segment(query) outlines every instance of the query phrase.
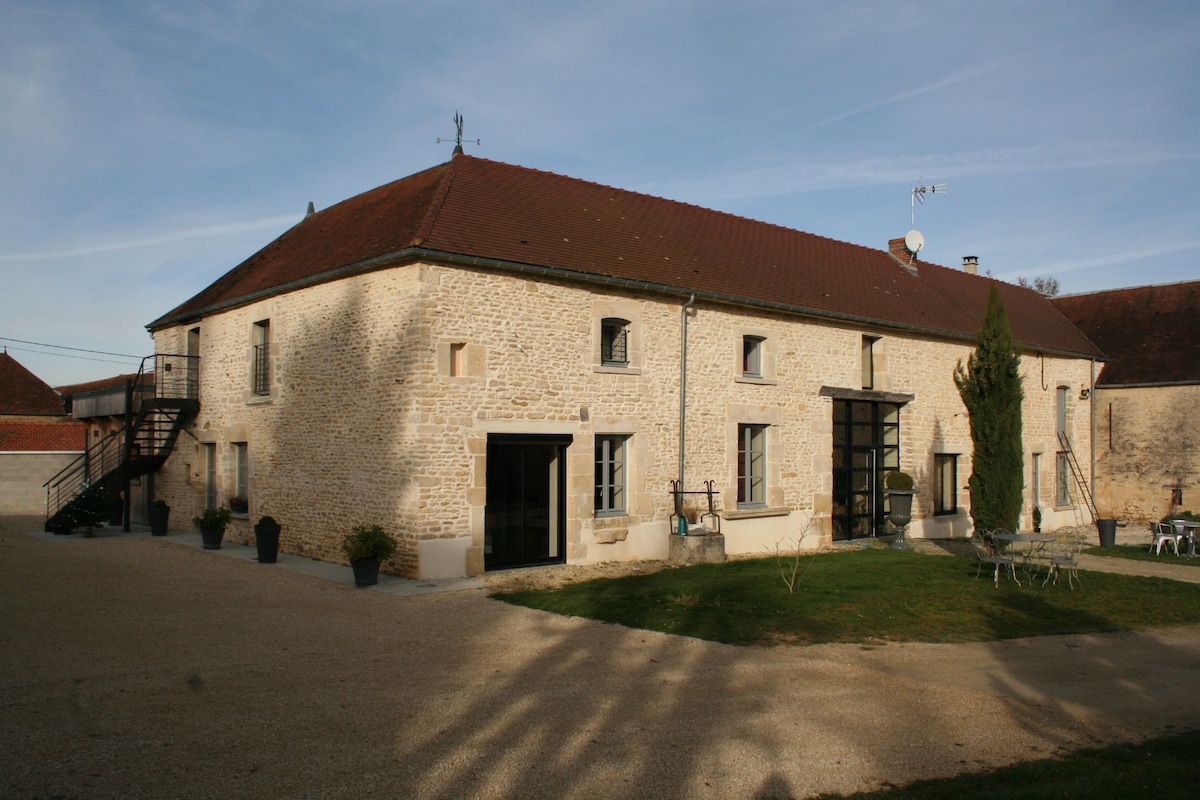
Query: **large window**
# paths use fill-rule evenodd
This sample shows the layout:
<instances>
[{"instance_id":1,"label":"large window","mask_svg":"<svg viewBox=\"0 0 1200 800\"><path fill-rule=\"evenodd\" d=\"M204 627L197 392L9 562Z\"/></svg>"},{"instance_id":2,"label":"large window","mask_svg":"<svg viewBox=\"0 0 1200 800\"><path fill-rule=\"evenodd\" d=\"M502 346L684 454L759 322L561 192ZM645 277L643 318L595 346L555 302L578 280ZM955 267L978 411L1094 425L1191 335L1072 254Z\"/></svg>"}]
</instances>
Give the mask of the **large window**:
<instances>
[{"instance_id":1,"label":"large window","mask_svg":"<svg viewBox=\"0 0 1200 800\"><path fill-rule=\"evenodd\" d=\"M957 514L957 455L949 454L934 454L934 479L933 483L935 515Z\"/></svg>"},{"instance_id":2,"label":"large window","mask_svg":"<svg viewBox=\"0 0 1200 800\"><path fill-rule=\"evenodd\" d=\"M765 491L766 464L765 460L766 432L766 425L742 424L738 426L739 443L738 460L738 507L764 506L766 502Z\"/></svg>"},{"instance_id":3,"label":"large window","mask_svg":"<svg viewBox=\"0 0 1200 800\"><path fill-rule=\"evenodd\" d=\"M742 375L748 377L759 378L763 376L762 363L763 337L747 335L743 337Z\"/></svg>"},{"instance_id":4,"label":"large window","mask_svg":"<svg viewBox=\"0 0 1200 800\"><path fill-rule=\"evenodd\" d=\"M628 353L629 321L617 318L604 318L601 324L601 364L605 366L616 366L623 367L628 366Z\"/></svg>"},{"instance_id":5,"label":"large window","mask_svg":"<svg viewBox=\"0 0 1200 800\"><path fill-rule=\"evenodd\" d=\"M205 509L215 509L220 505L217 496L217 462L216 445L211 443L204 443L205 471Z\"/></svg>"},{"instance_id":6,"label":"large window","mask_svg":"<svg viewBox=\"0 0 1200 800\"><path fill-rule=\"evenodd\" d=\"M1056 432L1060 437L1067 433L1067 401L1068 387L1062 386L1058 386L1056 393Z\"/></svg>"},{"instance_id":7,"label":"large window","mask_svg":"<svg viewBox=\"0 0 1200 800\"><path fill-rule=\"evenodd\" d=\"M627 512L626 499L627 481L626 458L627 436L602 435L596 437L595 446L595 515L600 516L610 516L621 515Z\"/></svg>"},{"instance_id":8,"label":"large window","mask_svg":"<svg viewBox=\"0 0 1200 800\"><path fill-rule=\"evenodd\" d=\"M252 385L252 390L255 395L264 396L270 394L270 336L269 319L254 323L254 363Z\"/></svg>"}]
</instances>

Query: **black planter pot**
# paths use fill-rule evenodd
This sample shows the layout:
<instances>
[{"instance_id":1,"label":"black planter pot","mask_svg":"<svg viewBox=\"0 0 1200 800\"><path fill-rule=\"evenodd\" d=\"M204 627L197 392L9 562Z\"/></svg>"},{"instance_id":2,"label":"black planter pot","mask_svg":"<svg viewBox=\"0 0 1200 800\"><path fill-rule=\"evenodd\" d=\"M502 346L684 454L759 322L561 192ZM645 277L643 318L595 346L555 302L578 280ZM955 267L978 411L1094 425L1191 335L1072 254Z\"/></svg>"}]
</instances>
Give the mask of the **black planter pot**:
<instances>
[{"instance_id":1,"label":"black planter pot","mask_svg":"<svg viewBox=\"0 0 1200 800\"><path fill-rule=\"evenodd\" d=\"M124 513L124 504L122 499L118 498L113 500L110 510L108 523L113 526L122 524Z\"/></svg>"},{"instance_id":2,"label":"black planter pot","mask_svg":"<svg viewBox=\"0 0 1200 800\"><path fill-rule=\"evenodd\" d=\"M203 545L203 549L209 550L220 549L224 532L223 530L214 530L205 528L201 528L201 533Z\"/></svg>"},{"instance_id":3,"label":"black planter pot","mask_svg":"<svg viewBox=\"0 0 1200 800\"><path fill-rule=\"evenodd\" d=\"M150 508L149 517L152 535L157 536L163 536L167 535L170 508L169 506L164 506L152 505Z\"/></svg>"},{"instance_id":4,"label":"black planter pot","mask_svg":"<svg viewBox=\"0 0 1200 800\"><path fill-rule=\"evenodd\" d=\"M278 552L279 538L281 530L280 526L260 525L255 525L254 529L257 551L257 559L259 563L270 564L276 563Z\"/></svg>"},{"instance_id":5,"label":"black planter pot","mask_svg":"<svg viewBox=\"0 0 1200 800\"><path fill-rule=\"evenodd\" d=\"M1115 547L1115 543L1117 519L1096 519L1096 525L1098 530L1100 543L1100 547Z\"/></svg>"},{"instance_id":6,"label":"black planter pot","mask_svg":"<svg viewBox=\"0 0 1200 800\"><path fill-rule=\"evenodd\" d=\"M379 559L372 558L368 559L361 559L350 562L354 575L355 585L359 587L371 586L377 584L380 565Z\"/></svg>"}]
</instances>

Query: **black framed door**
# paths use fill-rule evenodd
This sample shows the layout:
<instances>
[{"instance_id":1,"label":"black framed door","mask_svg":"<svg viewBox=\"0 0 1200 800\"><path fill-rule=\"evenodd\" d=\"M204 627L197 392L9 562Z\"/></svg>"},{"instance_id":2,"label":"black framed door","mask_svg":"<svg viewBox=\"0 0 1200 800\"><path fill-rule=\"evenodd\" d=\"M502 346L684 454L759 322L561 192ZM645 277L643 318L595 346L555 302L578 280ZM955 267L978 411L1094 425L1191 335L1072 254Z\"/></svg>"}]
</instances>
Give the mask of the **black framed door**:
<instances>
[{"instance_id":1,"label":"black framed door","mask_svg":"<svg viewBox=\"0 0 1200 800\"><path fill-rule=\"evenodd\" d=\"M484 564L486 570L565 562L565 520L566 450L571 441L571 436L553 436L489 434L487 448Z\"/></svg>"},{"instance_id":2,"label":"black framed door","mask_svg":"<svg viewBox=\"0 0 1200 800\"><path fill-rule=\"evenodd\" d=\"M844 540L876 536L886 533L887 499L884 493L884 474L899 469L900 455L899 404L872 401L834 399L833 404L833 539Z\"/></svg>"}]
</instances>

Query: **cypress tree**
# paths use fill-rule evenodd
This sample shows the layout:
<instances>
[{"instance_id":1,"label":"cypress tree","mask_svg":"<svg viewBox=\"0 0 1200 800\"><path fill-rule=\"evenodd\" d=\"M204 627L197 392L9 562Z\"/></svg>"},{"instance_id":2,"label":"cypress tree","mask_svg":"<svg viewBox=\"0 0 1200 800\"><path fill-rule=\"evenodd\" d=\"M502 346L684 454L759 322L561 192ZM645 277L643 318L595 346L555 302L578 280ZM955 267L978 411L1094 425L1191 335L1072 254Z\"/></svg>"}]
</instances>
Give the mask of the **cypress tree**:
<instances>
[{"instance_id":1,"label":"cypress tree","mask_svg":"<svg viewBox=\"0 0 1200 800\"><path fill-rule=\"evenodd\" d=\"M989 297L987 312L976 349L969 358L966 368L959 362L956 367L954 379L968 413L973 449L973 473L970 479L971 499L971 515L976 528L1017 530L1023 497L1022 405L1023 395L1022 380L1019 372L1020 354L1014 346L1003 303L999 293L993 284Z\"/></svg>"}]
</instances>

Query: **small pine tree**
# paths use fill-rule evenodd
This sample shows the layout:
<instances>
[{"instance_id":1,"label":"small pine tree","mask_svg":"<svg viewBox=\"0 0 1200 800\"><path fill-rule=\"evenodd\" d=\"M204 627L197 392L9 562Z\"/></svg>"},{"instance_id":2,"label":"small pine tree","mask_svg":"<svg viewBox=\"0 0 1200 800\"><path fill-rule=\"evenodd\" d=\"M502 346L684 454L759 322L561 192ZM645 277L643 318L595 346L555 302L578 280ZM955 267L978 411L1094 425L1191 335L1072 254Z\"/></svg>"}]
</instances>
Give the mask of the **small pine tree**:
<instances>
[{"instance_id":1,"label":"small pine tree","mask_svg":"<svg viewBox=\"0 0 1200 800\"><path fill-rule=\"evenodd\" d=\"M965 369L960 361L956 367L954 379L968 413L973 449L973 473L970 479L972 518L977 528L1017 530L1023 489L1022 411L1023 389L1019 370L1020 354L1014 346L1003 303L994 285L989 296L987 312L976 349L969 358Z\"/></svg>"}]
</instances>

